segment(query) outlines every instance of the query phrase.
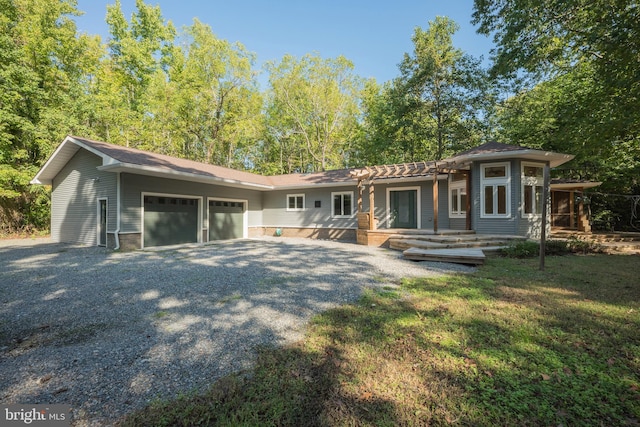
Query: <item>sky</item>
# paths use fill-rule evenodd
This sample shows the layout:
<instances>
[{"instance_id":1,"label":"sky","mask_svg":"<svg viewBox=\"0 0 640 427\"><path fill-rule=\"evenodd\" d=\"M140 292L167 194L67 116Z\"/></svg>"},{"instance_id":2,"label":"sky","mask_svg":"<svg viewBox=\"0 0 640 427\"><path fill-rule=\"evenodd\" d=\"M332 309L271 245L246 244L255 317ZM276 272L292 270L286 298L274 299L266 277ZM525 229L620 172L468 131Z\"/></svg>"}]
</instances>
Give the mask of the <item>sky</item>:
<instances>
[{"instance_id":1,"label":"sky","mask_svg":"<svg viewBox=\"0 0 640 427\"><path fill-rule=\"evenodd\" d=\"M471 23L474 0L386 0L234 0L146 0L146 4L159 5L165 20L171 21L178 30L193 23L193 17L209 25L217 37L242 44L257 55L257 68L269 61L279 61L286 53L299 57L313 52L324 58L333 58L342 55L354 63L356 75L366 78L374 77L380 84L399 76L398 64L402 61L404 53L411 53L413 49L411 38L416 27L427 28L429 21L435 20L436 16L448 16L458 23L460 29L454 37L454 46L476 57L483 56L486 64L493 44L490 38L476 33L476 29ZM78 30L90 34L99 34L105 43L108 39L108 27L105 21L107 4L115 4L115 0L78 0L78 9L85 14L76 19ZM135 10L135 0L121 0L123 12L128 19Z\"/></svg>"}]
</instances>

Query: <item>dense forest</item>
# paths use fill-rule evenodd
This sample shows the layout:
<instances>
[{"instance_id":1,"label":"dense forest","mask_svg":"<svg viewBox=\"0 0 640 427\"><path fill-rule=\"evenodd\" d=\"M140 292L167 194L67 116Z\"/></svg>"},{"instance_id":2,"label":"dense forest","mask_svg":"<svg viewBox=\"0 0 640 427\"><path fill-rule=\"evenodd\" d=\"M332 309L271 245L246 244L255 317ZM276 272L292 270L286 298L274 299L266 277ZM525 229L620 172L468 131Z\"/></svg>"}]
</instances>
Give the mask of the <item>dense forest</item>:
<instances>
[{"instance_id":1,"label":"dense forest","mask_svg":"<svg viewBox=\"0 0 640 427\"><path fill-rule=\"evenodd\" d=\"M0 234L48 229L50 189L28 183L64 137L72 134L204 162L266 174L307 172L365 165L439 159L490 140L575 154L576 158L561 172L563 176L604 182L591 197L595 225L604 228L633 228L638 226L640 183L640 9L637 2L626 0L475 0L474 21L481 34L495 38L490 67L454 46L451 38L459 27L451 19L438 16L413 32L413 52L399 52L398 77L385 83L356 76L353 63L345 57L323 58L314 53L300 57L286 56L257 70L256 55L241 44L219 39L212 28L194 18L193 24L177 30L158 7L136 0L136 11L129 17L124 16L119 0L107 7L106 17L110 32L107 40L77 31L74 18L81 14L74 0L0 0ZM264 89L258 83L258 75L265 72L269 82Z\"/></svg>"}]
</instances>

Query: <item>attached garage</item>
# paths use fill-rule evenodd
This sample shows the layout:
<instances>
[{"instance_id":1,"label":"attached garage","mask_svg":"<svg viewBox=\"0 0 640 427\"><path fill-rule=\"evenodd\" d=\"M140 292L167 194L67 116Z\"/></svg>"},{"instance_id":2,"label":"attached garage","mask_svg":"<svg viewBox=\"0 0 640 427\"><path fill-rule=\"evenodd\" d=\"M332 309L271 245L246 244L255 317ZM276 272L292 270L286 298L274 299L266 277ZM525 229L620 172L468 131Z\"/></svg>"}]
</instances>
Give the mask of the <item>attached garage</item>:
<instances>
[{"instance_id":1,"label":"attached garage","mask_svg":"<svg viewBox=\"0 0 640 427\"><path fill-rule=\"evenodd\" d=\"M143 195L144 213L143 217L144 227L143 235L144 247L163 246L198 242L199 218L199 199L166 195Z\"/></svg>"},{"instance_id":2,"label":"attached garage","mask_svg":"<svg viewBox=\"0 0 640 427\"><path fill-rule=\"evenodd\" d=\"M209 241L236 239L245 237L245 221L246 201L215 200L209 200Z\"/></svg>"}]
</instances>

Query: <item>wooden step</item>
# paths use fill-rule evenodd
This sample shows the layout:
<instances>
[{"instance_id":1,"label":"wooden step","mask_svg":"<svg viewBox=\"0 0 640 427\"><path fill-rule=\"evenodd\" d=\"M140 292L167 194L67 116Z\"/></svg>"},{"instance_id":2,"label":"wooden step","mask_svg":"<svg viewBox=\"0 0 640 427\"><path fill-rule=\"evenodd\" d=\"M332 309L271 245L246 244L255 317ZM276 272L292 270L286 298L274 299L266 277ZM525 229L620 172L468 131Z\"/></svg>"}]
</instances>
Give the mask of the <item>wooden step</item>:
<instances>
[{"instance_id":1,"label":"wooden step","mask_svg":"<svg viewBox=\"0 0 640 427\"><path fill-rule=\"evenodd\" d=\"M484 262L486 257L482 250L478 249L433 249L429 250L417 248L411 248L404 251L403 255L406 259L418 261L431 261L448 262L472 265L482 265Z\"/></svg>"},{"instance_id":2,"label":"wooden step","mask_svg":"<svg viewBox=\"0 0 640 427\"><path fill-rule=\"evenodd\" d=\"M393 235L389 236L389 240L403 240L403 239L415 241L426 241L446 244L466 242L474 242L499 241L526 240L527 238L523 236L501 235L474 235L445 236L447 235Z\"/></svg>"},{"instance_id":3,"label":"wooden step","mask_svg":"<svg viewBox=\"0 0 640 427\"><path fill-rule=\"evenodd\" d=\"M449 236L468 235L472 235L477 234L472 230L448 230L436 232L432 230L414 229L380 229L375 231L386 232L392 232L394 236L414 236L418 235L437 236Z\"/></svg>"},{"instance_id":4,"label":"wooden step","mask_svg":"<svg viewBox=\"0 0 640 427\"><path fill-rule=\"evenodd\" d=\"M551 239L569 239L574 238L580 240L598 242L636 242L640 241L640 233L636 232L597 233L587 233L568 230L554 230L551 234Z\"/></svg>"},{"instance_id":5,"label":"wooden step","mask_svg":"<svg viewBox=\"0 0 640 427\"><path fill-rule=\"evenodd\" d=\"M389 246L391 249L404 250L414 247L425 249L448 249L471 248L498 247L506 246L509 244L509 240L486 240L466 241L442 243L424 240L402 239L389 239Z\"/></svg>"}]
</instances>

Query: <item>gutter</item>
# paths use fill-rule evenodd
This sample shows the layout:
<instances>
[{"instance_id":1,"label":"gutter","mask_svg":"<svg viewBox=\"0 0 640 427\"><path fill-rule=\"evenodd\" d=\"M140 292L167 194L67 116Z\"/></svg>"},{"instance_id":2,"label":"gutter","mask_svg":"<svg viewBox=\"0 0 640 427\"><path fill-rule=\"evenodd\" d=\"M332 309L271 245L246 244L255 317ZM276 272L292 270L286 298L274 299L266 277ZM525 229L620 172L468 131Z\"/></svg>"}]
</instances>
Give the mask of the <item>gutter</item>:
<instances>
[{"instance_id":1,"label":"gutter","mask_svg":"<svg viewBox=\"0 0 640 427\"><path fill-rule=\"evenodd\" d=\"M116 213L117 217L116 221L117 227L114 233L115 240L116 244L113 250L119 250L120 246L119 235L121 227L121 175L119 171L116 175L116 205L117 211Z\"/></svg>"},{"instance_id":2,"label":"gutter","mask_svg":"<svg viewBox=\"0 0 640 427\"><path fill-rule=\"evenodd\" d=\"M159 177L173 179L185 179L189 181L232 186L243 188L251 188L265 190L271 190L275 188L270 185L260 184L230 179L190 173L186 172L164 169L155 167L138 165L120 162L121 163L114 163L97 167L98 170L112 172L129 172L135 174Z\"/></svg>"}]
</instances>

